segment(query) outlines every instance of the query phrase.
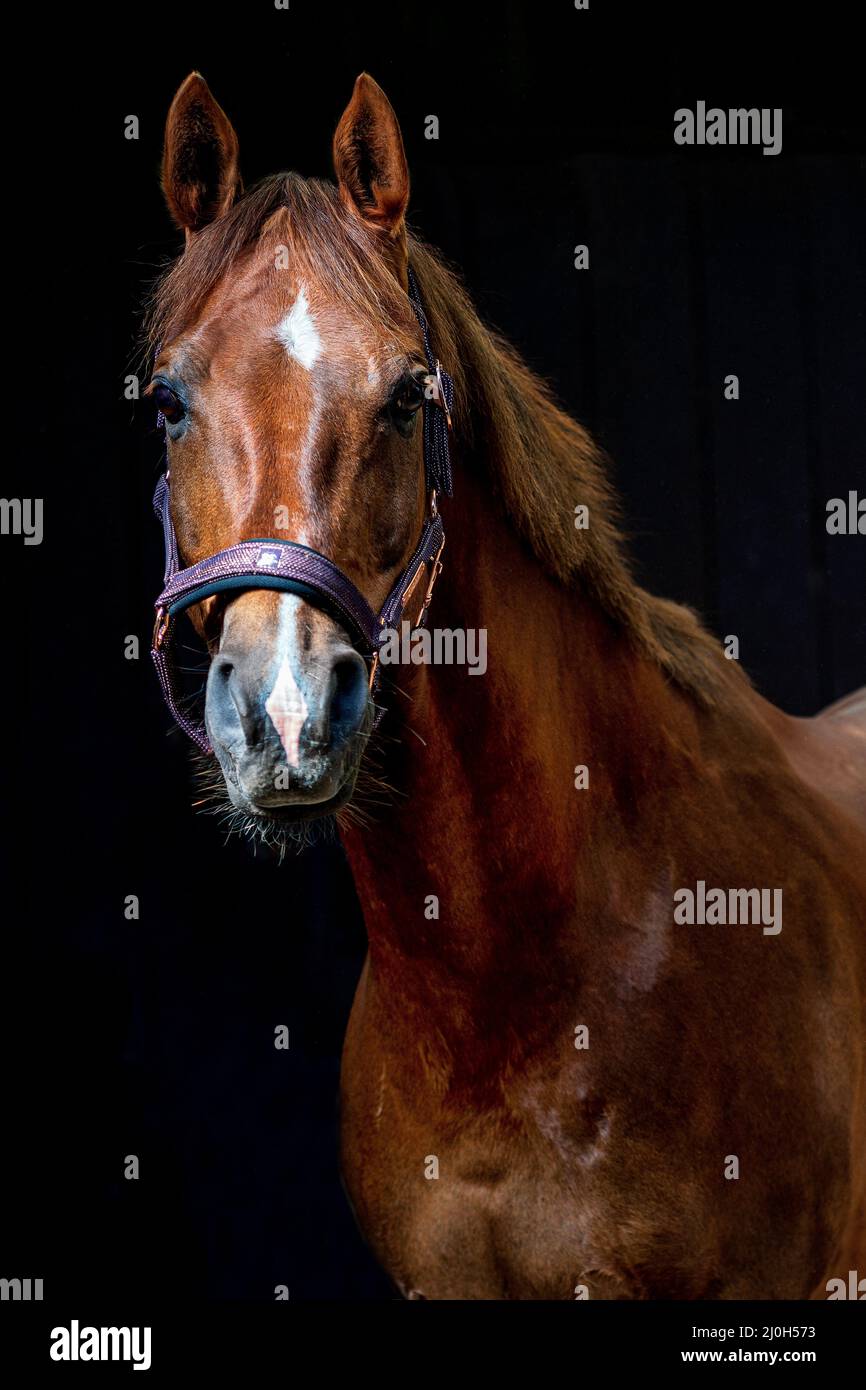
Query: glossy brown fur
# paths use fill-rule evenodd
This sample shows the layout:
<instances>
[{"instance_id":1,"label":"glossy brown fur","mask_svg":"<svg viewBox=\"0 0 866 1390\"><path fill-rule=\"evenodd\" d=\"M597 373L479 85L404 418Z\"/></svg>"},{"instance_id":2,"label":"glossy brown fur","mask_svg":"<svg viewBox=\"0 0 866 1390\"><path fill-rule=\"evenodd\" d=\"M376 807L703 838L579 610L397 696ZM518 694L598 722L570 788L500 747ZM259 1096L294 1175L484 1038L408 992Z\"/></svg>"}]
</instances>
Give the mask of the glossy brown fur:
<instances>
[{"instance_id":1,"label":"glossy brown fur","mask_svg":"<svg viewBox=\"0 0 866 1390\"><path fill-rule=\"evenodd\" d=\"M592 1298L825 1298L827 1279L866 1271L866 707L862 694L812 720L791 719L765 702L689 612L642 592L628 574L600 453L507 347L482 327L456 279L404 227L408 182L394 115L371 79L360 78L335 142L340 195L289 176L226 205L226 169L236 169L236 149L202 80L189 78L176 101L167 136L166 195L191 244L158 296L152 332L176 354L200 349L211 426L177 476L177 525L186 560L195 560L258 529L281 501L377 604L413 545L424 504L418 439L407 454L374 437L360 387L364 355L395 335L408 355L420 347L403 291L407 253L419 278L438 353L456 379L455 500L445 504L446 563L431 613L435 627L488 629L489 667L482 678L455 667L401 670L377 752L394 793L369 828L344 827L343 837L365 917L370 947L347 1030L341 1083L344 1178L363 1232L406 1296L430 1298L572 1298L582 1285ZM280 395L254 352L256 324L273 322L284 289L255 266L285 236L341 349L328 389L332 427L301 480L290 464L311 403L300 388ZM674 925L673 893L702 879L710 887L783 889L784 929L772 937L755 925ZM168 154L203 127L223 150L216 186L201 197L222 212L202 233L198 205ZM255 642L266 642L272 594L235 599ZM590 530L573 528L576 504L590 505ZM575 765L589 766L589 788L574 788ZM577 1026L589 1028L589 1048L574 1047ZM739 1178L724 1177L730 1155L739 1159Z\"/></svg>"}]
</instances>

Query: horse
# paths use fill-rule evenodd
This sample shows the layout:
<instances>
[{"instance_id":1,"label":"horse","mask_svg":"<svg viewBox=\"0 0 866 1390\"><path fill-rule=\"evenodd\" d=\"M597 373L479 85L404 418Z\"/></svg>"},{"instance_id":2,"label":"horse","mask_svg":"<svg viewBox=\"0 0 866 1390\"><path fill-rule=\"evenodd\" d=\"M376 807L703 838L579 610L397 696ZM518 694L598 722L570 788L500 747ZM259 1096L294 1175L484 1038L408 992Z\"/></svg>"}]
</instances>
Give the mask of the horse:
<instances>
[{"instance_id":1,"label":"horse","mask_svg":"<svg viewBox=\"0 0 866 1390\"><path fill-rule=\"evenodd\" d=\"M362 1233L406 1299L811 1299L866 1264L866 690L810 718L793 718L764 700L691 610L645 592L632 575L603 452L502 338L482 324L457 275L406 224L410 180L399 124L386 95L363 73L333 135L335 183L282 173L244 190L234 128L197 72L178 89L167 118L161 186L186 248L154 288L147 328L155 359L149 392L165 418L172 493L163 502L176 553L189 567L273 539L248 581L189 603L188 614L209 652L203 746L221 795L246 831L279 841L337 823L362 909L369 946L347 1027L339 1085L343 1183ZM314 588L268 587L262 568L283 552L315 562L378 613L438 510L449 537L409 628L487 633L487 671L415 660L373 672L349 623ZM449 426L455 497L430 494L425 412L438 406ZM453 409L436 396L440 364L453 384Z\"/></svg>"}]
</instances>

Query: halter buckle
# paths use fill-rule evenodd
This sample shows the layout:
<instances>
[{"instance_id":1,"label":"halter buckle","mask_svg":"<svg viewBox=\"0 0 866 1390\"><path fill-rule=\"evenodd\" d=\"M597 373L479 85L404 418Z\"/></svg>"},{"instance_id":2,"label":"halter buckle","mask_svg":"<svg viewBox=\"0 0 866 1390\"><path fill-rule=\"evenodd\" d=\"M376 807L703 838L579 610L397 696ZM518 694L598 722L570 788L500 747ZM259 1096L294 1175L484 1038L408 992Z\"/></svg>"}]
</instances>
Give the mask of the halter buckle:
<instances>
[{"instance_id":1,"label":"halter buckle","mask_svg":"<svg viewBox=\"0 0 866 1390\"><path fill-rule=\"evenodd\" d=\"M418 626L424 625L436 582L443 567L441 557L445 544L445 538L443 534L440 544L433 561L431 574L418 620Z\"/></svg>"},{"instance_id":2,"label":"halter buckle","mask_svg":"<svg viewBox=\"0 0 866 1390\"><path fill-rule=\"evenodd\" d=\"M167 609L160 606L156 612L152 641L152 646L155 651L160 651L169 625L169 614Z\"/></svg>"},{"instance_id":3,"label":"halter buckle","mask_svg":"<svg viewBox=\"0 0 866 1390\"><path fill-rule=\"evenodd\" d=\"M446 422L449 433L452 429L452 419L450 411L448 407L445 392L440 360L437 358L435 364L436 368L437 398L440 403L445 415Z\"/></svg>"}]
</instances>

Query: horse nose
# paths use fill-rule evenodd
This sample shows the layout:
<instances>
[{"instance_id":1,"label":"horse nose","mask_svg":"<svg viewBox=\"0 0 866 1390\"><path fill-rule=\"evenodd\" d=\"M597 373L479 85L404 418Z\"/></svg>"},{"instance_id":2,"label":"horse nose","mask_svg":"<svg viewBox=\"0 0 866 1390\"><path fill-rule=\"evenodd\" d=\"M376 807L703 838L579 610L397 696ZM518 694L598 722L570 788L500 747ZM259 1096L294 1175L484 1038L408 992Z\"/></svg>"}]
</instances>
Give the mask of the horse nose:
<instances>
[{"instance_id":1,"label":"horse nose","mask_svg":"<svg viewBox=\"0 0 866 1390\"><path fill-rule=\"evenodd\" d=\"M294 800L320 800L334 795L365 719L368 705L368 675L366 663L331 620L318 613L319 622L291 626L291 635L298 640L262 641L262 633L237 622L225 625L220 650L212 661L207 683L206 722L212 745L230 781L235 780L245 798L259 805L289 804Z\"/></svg>"},{"instance_id":2,"label":"horse nose","mask_svg":"<svg viewBox=\"0 0 866 1390\"><path fill-rule=\"evenodd\" d=\"M226 747L239 743L239 735L248 747L265 746L276 737L290 763L296 763L302 751L337 751L359 728L366 710L368 683L365 661L352 647L333 651L329 666L324 669L320 658L313 673L301 678L292 670L289 656L283 656L273 683L269 683L247 653L220 652L212 662L207 698L210 732Z\"/></svg>"}]
</instances>

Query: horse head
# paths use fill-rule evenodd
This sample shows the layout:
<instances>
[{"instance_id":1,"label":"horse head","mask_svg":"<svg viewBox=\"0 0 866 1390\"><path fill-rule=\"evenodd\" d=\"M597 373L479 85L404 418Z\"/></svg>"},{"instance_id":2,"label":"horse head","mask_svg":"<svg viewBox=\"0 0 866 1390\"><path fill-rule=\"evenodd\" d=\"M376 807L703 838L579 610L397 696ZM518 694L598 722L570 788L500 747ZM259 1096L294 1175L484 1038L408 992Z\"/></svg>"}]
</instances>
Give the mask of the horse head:
<instances>
[{"instance_id":1,"label":"horse head","mask_svg":"<svg viewBox=\"0 0 866 1390\"><path fill-rule=\"evenodd\" d=\"M376 615L411 560L431 507L420 418L430 399L430 363L419 310L413 307L405 215L410 186L402 139L393 109L376 82L361 74L332 144L337 185L286 174L242 192L236 133L200 75L192 73L177 92L168 115L162 178L168 208L187 239L184 253L158 287L150 323L157 349L149 391L165 420L171 495L165 506L180 566L191 567L242 542L283 538L325 557ZM350 797L374 715L369 664L342 617L305 591L255 586L207 594L188 611L211 654L203 722L233 806L256 824L331 814Z\"/></svg>"}]
</instances>

